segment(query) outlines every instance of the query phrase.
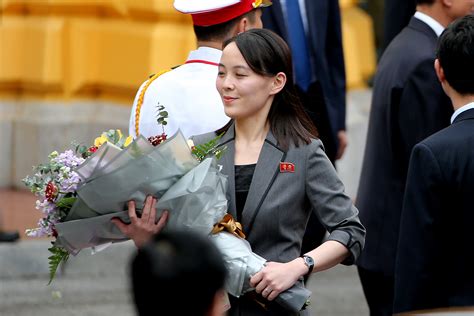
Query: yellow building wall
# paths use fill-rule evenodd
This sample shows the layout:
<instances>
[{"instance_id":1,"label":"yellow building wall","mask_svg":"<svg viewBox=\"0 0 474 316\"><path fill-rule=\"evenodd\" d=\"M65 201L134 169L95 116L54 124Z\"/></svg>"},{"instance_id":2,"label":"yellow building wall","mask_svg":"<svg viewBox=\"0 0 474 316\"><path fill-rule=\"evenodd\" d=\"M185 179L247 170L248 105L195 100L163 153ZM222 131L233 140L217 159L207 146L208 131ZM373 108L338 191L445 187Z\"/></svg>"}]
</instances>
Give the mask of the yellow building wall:
<instances>
[{"instance_id":1,"label":"yellow building wall","mask_svg":"<svg viewBox=\"0 0 474 316\"><path fill-rule=\"evenodd\" d=\"M1 0L0 8L0 96L68 99L73 98L90 98L107 99L130 105L137 89L147 76L163 69L180 64L185 60L189 50L196 47L190 17L177 13L172 6L172 0ZM348 89L363 87L375 70L375 52L371 19L357 7L355 0L341 0L343 36Z\"/></svg>"},{"instance_id":2,"label":"yellow building wall","mask_svg":"<svg viewBox=\"0 0 474 316\"><path fill-rule=\"evenodd\" d=\"M21 179L31 172L31 166L43 162L51 151L68 149L72 140L88 144L104 130L119 128L127 132L131 106L136 92L140 85L149 75L182 63L190 50L196 46L190 17L176 12L172 7L173 0L0 0L0 134L2 138L2 154L0 158L0 187L11 187L24 188ZM369 17L357 7L356 0L341 0L343 39L347 85L348 89L362 88L375 71L375 52L371 22Z\"/></svg>"},{"instance_id":3,"label":"yellow building wall","mask_svg":"<svg viewBox=\"0 0 474 316\"><path fill-rule=\"evenodd\" d=\"M171 0L80 0L3 0L0 4L0 94L4 96L65 99L76 98L102 98L116 100L130 105L140 84L151 74L162 69L182 63L195 45L190 18L174 11Z\"/></svg>"},{"instance_id":4,"label":"yellow building wall","mask_svg":"<svg viewBox=\"0 0 474 316\"><path fill-rule=\"evenodd\" d=\"M346 81L348 90L367 87L367 82L374 74L376 67L376 58L375 37L372 20L369 15L357 6L358 0L340 0L344 56L346 68Z\"/></svg>"}]
</instances>

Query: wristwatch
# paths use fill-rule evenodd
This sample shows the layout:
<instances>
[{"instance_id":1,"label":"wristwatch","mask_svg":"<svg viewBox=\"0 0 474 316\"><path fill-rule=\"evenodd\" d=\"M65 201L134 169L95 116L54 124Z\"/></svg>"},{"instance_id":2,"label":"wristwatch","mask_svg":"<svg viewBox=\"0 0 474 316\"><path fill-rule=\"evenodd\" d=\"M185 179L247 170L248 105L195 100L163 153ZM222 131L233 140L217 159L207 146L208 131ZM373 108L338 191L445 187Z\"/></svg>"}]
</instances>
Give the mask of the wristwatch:
<instances>
[{"instance_id":1,"label":"wristwatch","mask_svg":"<svg viewBox=\"0 0 474 316\"><path fill-rule=\"evenodd\" d=\"M307 275L311 274L313 270L315 262L313 258L307 255L302 255L301 257L303 260L305 264L308 268L309 269Z\"/></svg>"}]
</instances>

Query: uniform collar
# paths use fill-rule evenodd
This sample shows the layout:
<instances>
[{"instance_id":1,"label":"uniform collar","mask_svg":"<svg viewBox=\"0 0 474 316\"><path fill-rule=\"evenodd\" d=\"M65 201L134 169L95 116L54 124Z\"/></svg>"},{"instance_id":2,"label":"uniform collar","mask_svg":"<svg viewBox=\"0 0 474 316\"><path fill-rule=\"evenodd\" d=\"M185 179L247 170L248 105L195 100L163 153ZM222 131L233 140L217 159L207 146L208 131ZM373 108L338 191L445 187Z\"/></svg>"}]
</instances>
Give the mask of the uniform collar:
<instances>
[{"instance_id":1,"label":"uniform collar","mask_svg":"<svg viewBox=\"0 0 474 316\"><path fill-rule=\"evenodd\" d=\"M196 50L191 51L187 59L187 61L192 60L202 60L213 63L219 63L222 55L222 51L214 48L206 47L200 47Z\"/></svg>"}]
</instances>

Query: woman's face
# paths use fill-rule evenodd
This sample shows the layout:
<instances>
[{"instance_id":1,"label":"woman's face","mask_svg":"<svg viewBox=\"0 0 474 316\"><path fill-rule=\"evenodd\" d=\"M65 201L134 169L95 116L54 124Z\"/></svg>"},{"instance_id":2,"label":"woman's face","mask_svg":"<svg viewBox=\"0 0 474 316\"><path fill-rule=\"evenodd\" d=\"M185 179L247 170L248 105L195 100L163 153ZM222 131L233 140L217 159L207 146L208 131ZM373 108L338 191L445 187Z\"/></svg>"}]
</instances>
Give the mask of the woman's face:
<instances>
[{"instance_id":1,"label":"woman's face","mask_svg":"<svg viewBox=\"0 0 474 316\"><path fill-rule=\"evenodd\" d=\"M224 48L220 63L216 86L224 104L224 109L227 116L236 120L261 117L265 120L270 109L274 94L274 85L275 77L268 77L257 74L249 67L235 43L231 43Z\"/></svg>"}]
</instances>

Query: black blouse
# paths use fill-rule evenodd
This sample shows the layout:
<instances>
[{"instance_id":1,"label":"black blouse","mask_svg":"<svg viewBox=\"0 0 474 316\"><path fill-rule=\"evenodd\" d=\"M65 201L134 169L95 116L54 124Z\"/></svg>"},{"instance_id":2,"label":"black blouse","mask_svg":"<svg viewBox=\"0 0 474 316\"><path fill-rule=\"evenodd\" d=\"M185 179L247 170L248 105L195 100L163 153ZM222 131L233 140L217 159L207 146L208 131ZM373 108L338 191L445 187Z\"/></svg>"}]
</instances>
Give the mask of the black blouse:
<instances>
[{"instance_id":1,"label":"black blouse","mask_svg":"<svg viewBox=\"0 0 474 316\"><path fill-rule=\"evenodd\" d=\"M246 201L252 179L256 165L257 164L250 164L248 165L235 165L235 187L236 205L237 221L241 223L243 209Z\"/></svg>"}]
</instances>

